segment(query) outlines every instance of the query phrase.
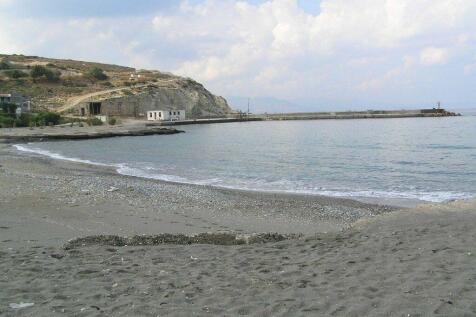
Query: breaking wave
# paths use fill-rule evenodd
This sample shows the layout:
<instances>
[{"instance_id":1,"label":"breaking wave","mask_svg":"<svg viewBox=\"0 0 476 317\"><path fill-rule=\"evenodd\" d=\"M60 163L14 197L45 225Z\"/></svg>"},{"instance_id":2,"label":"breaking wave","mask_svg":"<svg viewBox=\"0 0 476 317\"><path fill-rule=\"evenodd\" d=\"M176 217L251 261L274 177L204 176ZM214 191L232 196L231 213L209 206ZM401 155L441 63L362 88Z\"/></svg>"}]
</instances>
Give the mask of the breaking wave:
<instances>
[{"instance_id":1,"label":"breaking wave","mask_svg":"<svg viewBox=\"0 0 476 317\"><path fill-rule=\"evenodd\" d=\"M298 185L290 181L272 182L268 182L261 180L255 180L246 182L235 180L215 178L205 179L193 179L181 176L159 173L152 168L146 168L132 167L124 163L117 164L97 162L90 160L70 157L57 153L23 144L24 145L16 144L14 147L19 151L46 156L54 159L115 168L118 173L122 175L177 183L206 186L237 190L257 191L262 192L283 193L313 195L318 195L341 198L364 198L418 200L424 202L432 202L436 203L456 200L467 199L474 197L472 193L444 191L390 191L368 190L334 189L329 189L321 187L311 188L298 188Z\"/></svg>"}]
</instances>

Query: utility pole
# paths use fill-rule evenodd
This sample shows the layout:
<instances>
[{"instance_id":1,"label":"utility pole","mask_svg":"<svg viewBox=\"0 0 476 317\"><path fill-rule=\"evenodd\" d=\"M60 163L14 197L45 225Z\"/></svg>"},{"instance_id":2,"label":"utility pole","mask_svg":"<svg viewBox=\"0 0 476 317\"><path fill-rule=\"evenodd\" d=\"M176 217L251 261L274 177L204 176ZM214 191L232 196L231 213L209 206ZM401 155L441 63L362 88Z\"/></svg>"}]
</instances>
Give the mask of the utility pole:
<instances>
[{"instance_id":1,"label":"utility pole","mask_svg":"<svg viewBox=\"0 0 476 317\"><path fill-rule=\"evenodd\" d=\"M248 98L247 113L247 119L249 118L250 108L249 110L250 106L250 98Z\"/></svg>"}]
</instances>

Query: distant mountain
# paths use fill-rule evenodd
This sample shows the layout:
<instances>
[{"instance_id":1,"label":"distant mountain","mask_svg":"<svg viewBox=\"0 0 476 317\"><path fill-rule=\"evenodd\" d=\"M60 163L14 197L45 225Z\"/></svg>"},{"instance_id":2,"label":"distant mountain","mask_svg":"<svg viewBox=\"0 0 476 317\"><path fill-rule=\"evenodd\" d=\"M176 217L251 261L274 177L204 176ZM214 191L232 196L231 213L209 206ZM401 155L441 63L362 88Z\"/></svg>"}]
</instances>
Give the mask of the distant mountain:
<instances>
[{"instance_id":1,"label":"distant mountain","mask_svg":"<svg viewBox=\"0 0 476 317\"><path fill-rule=\"evenodd\" d=\"M274 113L289 112L306 111L304 107L283 99L281 99L270 97L255 97L255 98L249 98L250 110L251 113ZM239 110L246 112L248 107L248 97L232 96L234 97L228 97L227 99L234 109Z\"/></svg>"}]
</instances>

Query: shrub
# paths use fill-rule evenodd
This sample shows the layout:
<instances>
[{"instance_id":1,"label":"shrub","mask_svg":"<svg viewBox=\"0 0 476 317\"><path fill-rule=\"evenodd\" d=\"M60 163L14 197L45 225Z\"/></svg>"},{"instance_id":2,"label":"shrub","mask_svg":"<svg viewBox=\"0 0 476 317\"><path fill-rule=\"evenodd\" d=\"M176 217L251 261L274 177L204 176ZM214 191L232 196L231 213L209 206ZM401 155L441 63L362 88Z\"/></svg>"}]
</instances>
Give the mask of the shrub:
<instances>
[{"instance_id":1,"label":"shrub","mask_svg":"<svg viewBox=\"0 0 476 317\"><path fill-rule=\"evenodd\" d=\"M46 67L39 65L34 65L31 69L30 76L34 79L39 78L45 75L48 70Z\"/></svg>"},{"instance_id":2,"label":"shrub","mask_svg":"<svg viewBox=\"0 0 476 317\"><path fill-rule=\"evenodd\" d=\"M113 87L113 84L111 82L107 81L106 82L102 82L101 85L105 87Z\"/></svg>"},{"instance_id":3,"label":"shrub","mask_svg":"<svg viewBox=\"0 0 476 317\"><path fill-rule=\"evenodd\" d=\"M100 119L96 118L91 118L87 120L88 125L91 126L98 126L103 125L103 123Z\"/></svg>"},{"instance_id":4,"label":"shrub","mask_svg":"<svg viewBox=\"0 0 476 317\"><path fill-rule=\"evenodd\" d=\"M1 111L5 114L14 114L16 113L17 105L13 103L1 103L0 106Z\"/></svg>"},{"instance_id":5,"label":"shrub","mask_svg":"<svg viewBox=\"0 0 476 317\"><path fill-rule=\"evenodd\" d=\"M3 70L10 69L10 63L6 61L2 61L1 63L0 61L0 70Z\"/></svg>"},{"instance_id":6,"label":"shrub","mask_svg":"<svg viewBox=\"0 0 476 317\"><path fill-rule=\"evenodd\" d=\"M108 79L108 77L101 68L95 67L94 68L90 70L89 75L94 78L98 80L104 80Z\"/></svg>"},{"instance_id":7,"label":"shrub","mask_svg":"<svg viewBox=\"0 0 476 317\"><path fill-rule=\"evenodd\" d=\"M31 69L30 76L34 79L45 77L48 81L58 81L60 77L60 72L56 71L53 71L43 66L39 65L34 65Z\"/></svg>"},{"instance_id":8,"label":"shrub","mask_svg":"<svg viewBox=\"0 0 476 317\"><path fill-rule=\"evenodd\" d=\"M23 77L27 77L28 75L28 74L22 71L16 70L9 70L11 71L6 71L5 74L9 77L15 79L21 78Z\"/></svg>"},{"instance_id":9,"label":"shrub","mask_svg":"<svg viewBox=\"0 0 476 317\"><path fill-rule=\"evenodd\" d=\"M40 125L55 125L59 124L61 118L60 114L53 112L41 112L43 113L39 113L35 118L35 122L39 124Z\"/></svg>"},{"instance_id":10,"label":"shrub","mask_svg":"<svg viewBox=\"0 0 476 317\"><path fill-rule=\"evenodd\" d=\"M116 123L116 118L112 117L108 120L109 125L115 125Z\"/></svg>"},{"instance_id":11,"label":"shrub","mask_svg":"<svg viewBox=\"0 0 476 317\"><path fill-rule=\"evenodd\" d=\"M32 115L24 113L22 113L16 120L16 126L19 127L27 127L31 126L34 121Z\"/></svg>"},{"instance_id":12,"label":"shrub","mask_svg":"<svg viewBox=\"0 0 476 317\"><path fill-rule=\"evenodd\" d=\"M48 70L44 77L46 77L48 81L52 82L56 82L60 80L61 73L57 71L54 71Z\"/></svg>"},{"instance_id":13,"label":"shrub","mask_svg":"<svg viewBox=\"0 0 476 317\"><path fill-rule=\"evenodd\" d=\"M14 118L8 115L2 114L0 114L0 127L3 128L13 127L15 120Z\"/></svg>"}]
</instances>

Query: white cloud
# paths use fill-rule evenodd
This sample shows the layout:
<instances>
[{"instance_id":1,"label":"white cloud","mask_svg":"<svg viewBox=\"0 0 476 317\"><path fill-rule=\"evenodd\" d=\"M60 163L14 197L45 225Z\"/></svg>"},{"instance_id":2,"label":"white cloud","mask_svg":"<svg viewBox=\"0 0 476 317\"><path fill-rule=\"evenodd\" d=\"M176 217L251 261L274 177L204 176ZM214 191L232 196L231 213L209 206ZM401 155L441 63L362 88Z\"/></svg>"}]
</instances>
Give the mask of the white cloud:
<instances>
[{"instance_id":1,"label":"white cloud","mask_svg":"<svg viewBox=\"0 0 476 317\"><path fill-rule=\"evenodd\" d=\"M464 66L464 73L467 75L474 74L476 71L476 63L470 63L472 64L468 64Z\"/></svg>"},{"instance_id":2,"label":"white cloud","mask_svg":"<svg viewBox=\"0 0 476 317\"><path fill-rule=\"evenodd\" d=\"M156 67L191 77L203 82L215 92L224 95L259 95L293 99L306 98L310 100L338 100L345 93L350 98L371 98L373 91L386 91L391 99L393 90L396 95L402 82L419 84L415 76L425 76L430 69L422 66L439 65L456 62L460 56L475 55L476 0L322 0L319 14L313 15L300 9L297 0L268 0L256 5L243 1L221 0L206 0L201 3L182 1L175 11L161 12L152 17L132 18L100 18L68 20L39 18L35 20L15 19L7 22L0 17L0 43L9 43L8 47L0 44L0 50L11 52L15 50L26 53L39 54L94 59L143 67ZM469 65L465 72L471 71Z\"/></svg>"},{"instance_id":3,"label":"white cloud","mask_svg":"<svg viewBox=\"0 0 476 317\"><path fill-rule=\"evenodd\" d=\"M429 47L423 49L420 53L420 62L424 65L430 66L433 65L439 65L444 64L448 61L449 57L449 50L445 48Z\"/></svg>"}]
</instances>

